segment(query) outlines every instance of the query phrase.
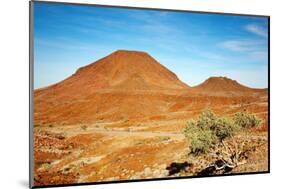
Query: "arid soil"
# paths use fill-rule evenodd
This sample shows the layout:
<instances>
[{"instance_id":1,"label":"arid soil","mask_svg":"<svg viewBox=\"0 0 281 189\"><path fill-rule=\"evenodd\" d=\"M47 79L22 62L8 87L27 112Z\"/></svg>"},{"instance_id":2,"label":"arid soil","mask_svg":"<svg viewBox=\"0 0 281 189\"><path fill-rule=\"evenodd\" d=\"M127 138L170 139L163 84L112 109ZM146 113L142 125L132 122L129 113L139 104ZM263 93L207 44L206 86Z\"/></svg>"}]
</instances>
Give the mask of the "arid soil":
<instances>
[{"instance_id":1,"label":"arid soil","mask_svg":"<svg viewBox=\"0 0 281 189\"><path fill-rule=\"evenodd\" d=\"M263 120L261 126L257 129L239 133L237 140L243 139L247 140L247 145L258 144L256 148L249 152L248 162L231 171L234 172L248 172L267 171L268 154L267 143L268 95L266 89L254 89L244 86L233 80L223 77L211 77L200 85L193 87L188 86L179 80L176 75L168 70L146 53L133 51L117 51L108 56L80 69L70 77L54 85L34 91L34 179L35 185L47 185L77 183L174 177L179 176L193 176L209 162L205 159L195 159L187 155L187 149L190 141L184 137L183 130L188 120L195 119L202 110L210 108L218 115L231 116L238 111L246 111L254 113ZM183 162L185 161L192 162L195 166L188 171L169 176L166 168L173 162Z\"/></svg>"}]
</instances>

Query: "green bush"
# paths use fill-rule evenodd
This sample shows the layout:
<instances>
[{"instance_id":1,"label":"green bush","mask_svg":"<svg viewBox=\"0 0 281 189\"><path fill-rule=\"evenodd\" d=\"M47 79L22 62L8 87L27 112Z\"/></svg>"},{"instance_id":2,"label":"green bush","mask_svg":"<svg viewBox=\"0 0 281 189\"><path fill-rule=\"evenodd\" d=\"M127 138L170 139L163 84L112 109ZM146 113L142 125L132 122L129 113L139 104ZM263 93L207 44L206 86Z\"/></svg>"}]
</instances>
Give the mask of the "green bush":
<instances>
[{"instance_id":1,"label":"green bush","mask_svg":"<svg viewBox=\"0 0 281 189\"><path fill-rule=\"evenodd\" d=\"M204 111L200 113L199 118L197 121L196 125L202 129L214 127L215 123L216 123L217 117L210 109L208 109L204 110Z\"/></svg>"},{"instance_id":2,"label":"green bush","mask_svg":"<svg viewBox=\"0 0 281 189\"><path fill-rule=\"evenodd\" d=\"M190 153L197 155L198 155L201 153L206 153L211 146L216 143L216 139L210 129L204 127L202 128L198 126L198 121L193 121L193 120L188 122L186 127L184 131L185 137L191 140L190 151Z\"/></svg>"},{"instance_id":3,"label":"green bush","mask_svg":"<svg viewBox=\"0 0 281 189\"><path fill-rule=\"evenodd\" d=\"M256 127L260 125L261 119L254 114L246 112L242 112L236 113L232 119L224 117L219 117L214 114L211 110L206 110L201 112L197 120L188 121L184 133L186 138L191 141L190 149L190 153L197 155L201 153L205 153L213 146L227 138L232 137L235 133L235 132L241 128L247 128L245 129Z\"/></svg>"},{"instance_id":4,"label":"green bush","mask_svg":"<svg viewBox=\"0 0 281 189\"><path fill-rule=\"evenodd\" d=\"M239 112L235 114L233 119L235 124L240 127L243 128L251 128L259 126L261 123L261 119L259 118L254 114L247 112Z\"/></svg>"},{"instance_id":5,"label":"green bush","mask_svg":"<svg viewBox=\"0 0 281 189\"><path fill-rule=\"evenodd\" d=\"M192 140L191 142L190 151L193 154L197 155L201 153L206 153L213 144L215 144L215 140L216 140L213 135L211 131L209 130L203 130L201 129L195 136Z\"/></svg>"},{"instance_id":6,"label":"green bush","mask_svg":"<svg viewBox=\"0 0 281 189\"><path fill-rule=\"evenodd\" d=\"M214 133L215 135L218 139L220 141L224 140L226 138L233 136L236 130L238 129L236 125L230 119L226 118L217 118L217 120L215 120L215 124L210 128Z\"/></svg>"}]
</instances>

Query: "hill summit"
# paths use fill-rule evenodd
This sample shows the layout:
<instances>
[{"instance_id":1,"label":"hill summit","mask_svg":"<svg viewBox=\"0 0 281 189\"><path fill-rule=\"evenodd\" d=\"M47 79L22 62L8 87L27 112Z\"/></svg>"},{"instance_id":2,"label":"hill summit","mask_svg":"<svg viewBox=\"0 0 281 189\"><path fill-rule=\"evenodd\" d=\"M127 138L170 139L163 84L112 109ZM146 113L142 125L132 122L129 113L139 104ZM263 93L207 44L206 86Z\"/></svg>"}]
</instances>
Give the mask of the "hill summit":
<instances>
[{"instance_id":1,"label":"hill summit","mask_svg":"<svg viewBox=\"0 0 281 189\"><path fill-rule=\"evenodd\" d=\"M175 74L170 71L162 65L147 53L145 52L138 51L118 50L107 56L87 66L80 68L73 77L85 77L89 78L88 82L92 83L93 87L98 88L105 88L107 87L131 89L159 89L163 88L176 89L183 89L187 87L187 85L180 81Z\"/></svg>"}]
</instances>

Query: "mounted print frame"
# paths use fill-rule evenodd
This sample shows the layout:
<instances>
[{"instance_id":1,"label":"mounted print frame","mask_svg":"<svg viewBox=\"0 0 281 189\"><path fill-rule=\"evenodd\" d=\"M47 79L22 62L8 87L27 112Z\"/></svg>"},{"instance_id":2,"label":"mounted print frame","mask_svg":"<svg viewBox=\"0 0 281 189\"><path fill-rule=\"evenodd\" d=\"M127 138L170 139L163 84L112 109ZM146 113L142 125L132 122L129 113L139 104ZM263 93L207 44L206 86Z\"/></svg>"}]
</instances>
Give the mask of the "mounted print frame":
<instances>
[{"instance_id":1,"label":"mounted print frame","mask_svg":"<svg viewBox=\"0 0 281 189\"><path fill-rule=\"evenodd\" d=\"M55 2L30 1L30 152L30 188L36 188L160 180L270 173L270 16L161 9Z\"/></svg>"}]
</instances>

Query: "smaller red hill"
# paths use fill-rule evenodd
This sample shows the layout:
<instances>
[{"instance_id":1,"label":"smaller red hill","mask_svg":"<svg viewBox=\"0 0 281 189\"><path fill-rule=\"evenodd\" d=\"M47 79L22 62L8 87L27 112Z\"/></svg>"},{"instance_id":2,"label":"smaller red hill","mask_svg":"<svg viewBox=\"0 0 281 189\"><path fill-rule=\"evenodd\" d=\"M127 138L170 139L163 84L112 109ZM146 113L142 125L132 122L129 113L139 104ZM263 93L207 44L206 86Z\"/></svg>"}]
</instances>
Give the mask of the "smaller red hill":
<instances>
[{"instance_id":1,"label":"smaller red hill","mask_svg":"<svg viewBox=\"0 0 281 189\"><path fill-rule=\"evenodd\" d=\"M267 89L256 89L247 87L239 83L235 80L230 79L226 77L210 77L201 84L194 87L192 88L196 91L201 93L216 94L223 94L221 93L228 94L237 95L251 93L259 92L263 92Z\"/></svg>"}]
</instances>

